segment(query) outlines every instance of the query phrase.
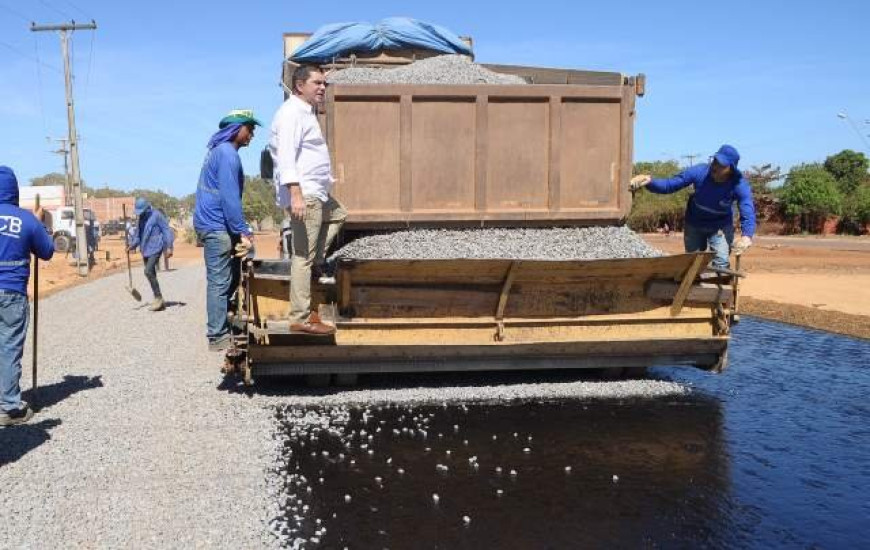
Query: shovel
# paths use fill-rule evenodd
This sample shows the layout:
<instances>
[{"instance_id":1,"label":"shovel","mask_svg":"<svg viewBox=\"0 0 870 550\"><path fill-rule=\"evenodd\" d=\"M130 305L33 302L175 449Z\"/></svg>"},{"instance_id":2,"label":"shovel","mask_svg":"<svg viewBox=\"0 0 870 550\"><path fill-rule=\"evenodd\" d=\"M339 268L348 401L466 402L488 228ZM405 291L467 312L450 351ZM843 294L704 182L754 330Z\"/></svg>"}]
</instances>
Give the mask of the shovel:
<instances>
[{"instance_id":1,"label":"shovel","mask_svg":"<svg viewBox=\"0 0 870 550\"><path fill-rule=\"evenodd\" d=\"M33 318L32 368L32 394L31 399L34 410L38 400L38 340L39 298L39 257L34 253L33 270L33 310L32 314ZM38 193L35 198L36 211L40 210L40 196ZM44 222L41 218L39 221Z\"/></svg>"},{"instance_id":2,"label":"shovel","mask_svg":"<svg viewBox=\"0 0 870 550\"><path fill-rule=\"evenodd\" d=\"M122 204L122 210L125 232L125 246L128 277L128 284L126 289L136 301L141 301L142 297L138 290L133 287L131 264L129 246L129 236L127 227L126 204Z\"/></svg>"}]
</instances>

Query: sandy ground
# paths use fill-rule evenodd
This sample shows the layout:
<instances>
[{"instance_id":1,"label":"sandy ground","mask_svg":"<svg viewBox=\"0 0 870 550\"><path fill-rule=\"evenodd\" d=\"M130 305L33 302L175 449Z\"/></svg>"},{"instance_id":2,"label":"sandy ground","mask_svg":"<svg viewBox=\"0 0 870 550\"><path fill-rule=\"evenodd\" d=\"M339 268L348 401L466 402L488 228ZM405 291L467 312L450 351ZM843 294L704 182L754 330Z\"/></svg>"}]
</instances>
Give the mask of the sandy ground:
<instances>
[{"instance_id":1,"label":"sandy ground","mask_svg":"<svg viewBox=\"0 0 870 550\"><path fill-rule=\"evenodd\" d=\"M759 236L754 245L741 259L741 270L747 273L747 277L740 283L741 309L743 313L864 338L870 338L870 237L837 238L819 237L775 237ZM666 252L674 253L683 252L682 234L673 234L668 237L655 234L643 236L650 244Z\"/></svg>"},{"instance_id":2,"label":"sandy ground","mask_svg":"<svg viewBox=\"0 0 870 550\"><path fill-rule=\"evenodd\" d=\"M870 237L788 237L760 236L741 262L741 269L748 274L741 284L741 311L748 314L870 339ZM63 289L126 269L122 235L104 236L97 257L97 262L88 277L80 277L64 255L58 254L51 262L40 262L40 296L44 297ZM175 255L170 261L170 268L202 262L202 251L180 237L176 243ZM643 236L650 244L666 252L679 253L683 251L682 234L676 233L669 236L650 234ZM150 299L150 290L142 272L142 258L137 252L132 255L134 285L146 300ZM274 234L260 234L255 241L262 257L276 256Z\"/></svg>"},{"instance_id":3,"label":"sandy ground","mask_svg":"<svg viewBox=\"0 0 870 550\"><path fill-rule=\"evenodd\" d=\"M92 266L87 278L78 275L74 258L64 253L58 253L48 262L40 262L39 273L39 297L46 297L61 290L115 273L125 271L127 267L123 234L103 236L99 249L95 255L96 264ZM202 251L191 244L185 242L180 236L176 241L174 255L169 262L170 269L202 261ZM146 299L150 299L150 288L143 274L142 257L137 251L130 254L134 285ZM29 293L32 297L34 279L30 279ZM164 265L161 261L160 269L164 269Z\"/></svg>"}]
</instances>

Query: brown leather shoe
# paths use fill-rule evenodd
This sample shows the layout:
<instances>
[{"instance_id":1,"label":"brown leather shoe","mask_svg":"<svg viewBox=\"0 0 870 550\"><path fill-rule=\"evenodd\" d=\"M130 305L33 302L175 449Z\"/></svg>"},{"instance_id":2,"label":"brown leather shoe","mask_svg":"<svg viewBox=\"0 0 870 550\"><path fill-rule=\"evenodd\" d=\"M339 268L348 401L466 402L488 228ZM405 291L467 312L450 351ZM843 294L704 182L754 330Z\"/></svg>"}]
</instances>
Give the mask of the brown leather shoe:
<instances>
[{"instance_id":1,"label":"brown leather shoe","mask_svg":"<svg viewBox=\"0 0 870 550\"><path fill-rule=\"evenodd\" d=\"M336 329L333 327L320 322L313 322L310 320L304 323L295 323L290 325L291 332L322 336L331 335L335 333Z\"/></svg>"}]
</instances>

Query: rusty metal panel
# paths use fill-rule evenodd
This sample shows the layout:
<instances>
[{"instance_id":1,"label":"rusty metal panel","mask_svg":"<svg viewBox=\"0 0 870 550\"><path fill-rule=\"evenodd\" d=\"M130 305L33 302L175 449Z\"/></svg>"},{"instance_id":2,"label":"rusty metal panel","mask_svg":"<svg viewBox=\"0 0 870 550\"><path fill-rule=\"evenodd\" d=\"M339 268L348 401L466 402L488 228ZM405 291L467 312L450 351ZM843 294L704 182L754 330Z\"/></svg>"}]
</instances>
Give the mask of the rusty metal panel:
<instances>
[{"instance_id":1,"label":"rusty metal panel","mask_svg":"<svg viewBox=\"0 0 870 550\"><path fill-rule=\"evenodd\" d=\"M631 127L633 123L633 88L622 86L545 85L524 86L338 85L331 88L327 97L325 128L338 181L335 193L349 210L348 228L364 229L401 225L435 225L443 223L577 225L618 223L626 217L631 206L623 197L631 167Z\"/></svg>"}]
</instances>

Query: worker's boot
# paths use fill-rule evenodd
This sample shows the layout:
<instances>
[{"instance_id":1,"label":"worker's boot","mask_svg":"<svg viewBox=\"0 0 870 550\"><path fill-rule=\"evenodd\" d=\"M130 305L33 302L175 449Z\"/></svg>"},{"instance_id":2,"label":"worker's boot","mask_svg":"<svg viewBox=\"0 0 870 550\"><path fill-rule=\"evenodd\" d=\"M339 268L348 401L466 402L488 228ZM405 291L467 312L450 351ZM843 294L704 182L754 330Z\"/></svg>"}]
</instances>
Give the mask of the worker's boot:
<instances>
[{"instance_id":1,"label":"worker's boot","mask_svg":"<svg viewBox=\"0 0 870 550\"><path fill-rule=\"evenodd\" d=\"M22 403L22 407L11 411L0 411L0 426L10 426L27 423L33 416L33 411L26 403Z\"/></svg>"},{"instance_id":2,"label":"worker's boot","mask_svg":"<svg viewBox=\"0 0 870 550\"><path fill-rule=\"evenodd\" d=\"M324 323L316 312L312 312L305 323L297 323L291 324L290 329L292 333L313 335L318 336L326 336L334 334L336 331L335 327Z\"/></svg>"},{"instance_id":3,"label":"worker's boot","mask_svg":"<svg viewBox=\"0 0 870 550\"><path fill-rule=\"evenodd\" d=\"M148 309L153 312L165 310L165 303L162 297L160 298L155 298L151 304Z\"/></svg>"}]
</instances>

